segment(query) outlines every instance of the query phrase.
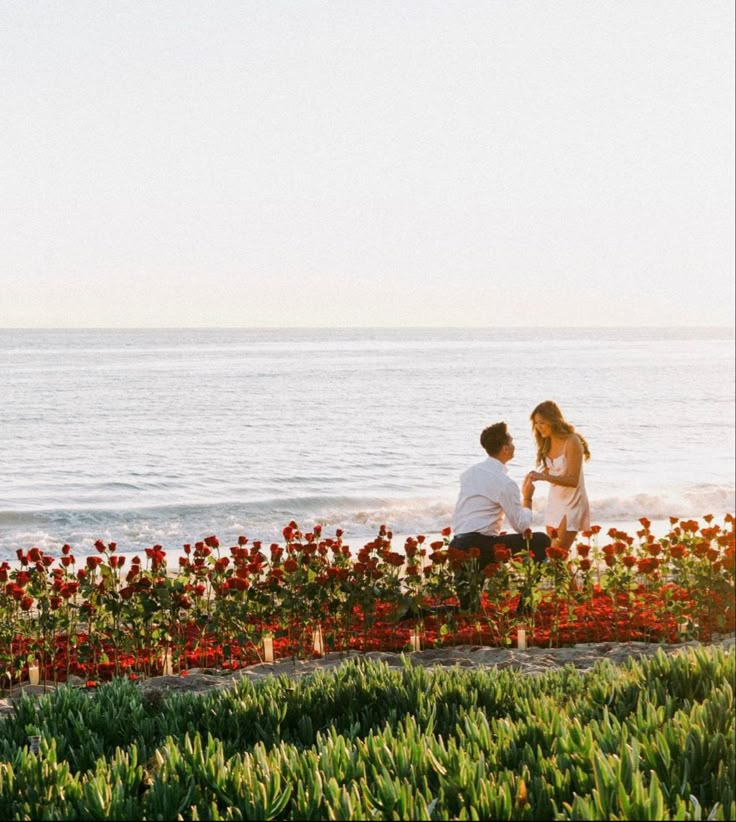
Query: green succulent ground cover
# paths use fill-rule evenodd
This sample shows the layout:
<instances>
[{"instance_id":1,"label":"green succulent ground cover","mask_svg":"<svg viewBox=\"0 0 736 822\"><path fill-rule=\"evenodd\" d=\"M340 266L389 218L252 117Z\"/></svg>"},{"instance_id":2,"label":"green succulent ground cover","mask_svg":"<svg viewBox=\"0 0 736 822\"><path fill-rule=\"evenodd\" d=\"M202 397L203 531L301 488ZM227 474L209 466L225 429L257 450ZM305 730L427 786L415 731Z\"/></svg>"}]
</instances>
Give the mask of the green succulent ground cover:
<instances>
[{"instance_id":1,"label":"green succulent ground cover","mask_svg":"<svg viewBox=\"0 0 736 822\"><path fill-rule=\"evenodd\" d=\"M40 699L22 698L13 714L0 721L0 819L566 819L734 819L736 772L734 729L734 652L712 647L615 666L604 662L585 675L569 667L537 677L485 669L426 669L409 665L397 670L372 661L352 661L332 672L292 681L284 677L254 684L245 679L229 690L202 695L173 694L151 699L132 681L114 681L90 695L66 686ZM41 736L39 754L30 751L29 739Z\"/></svg>"}]
</instances>

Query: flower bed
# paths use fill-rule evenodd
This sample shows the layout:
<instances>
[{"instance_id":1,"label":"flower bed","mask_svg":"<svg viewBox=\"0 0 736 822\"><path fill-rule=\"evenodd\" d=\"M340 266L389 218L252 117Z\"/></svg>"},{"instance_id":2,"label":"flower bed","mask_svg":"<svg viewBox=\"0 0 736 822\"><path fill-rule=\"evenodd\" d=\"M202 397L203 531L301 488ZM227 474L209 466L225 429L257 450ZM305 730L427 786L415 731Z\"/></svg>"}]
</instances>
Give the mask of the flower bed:
<instances>
[{"instance_id":1,"label":"flower bed","mask_svg":"<svg viewBox=\"0 0 736 822\"><path fill-rule=\"evenodd\" d=\"M696 638L707 642L713 634L734 631L734 517L728 513L719 525L710 514L700 521L672 518L669 533L657 538L645 517L634 537L612 528L604 541L597 526L582 534L570 552L550 547L546 564L535 564L530 554L512 556L498 548L495 562L479 574L476 556L450 549L450 529L443 530L441 540L428 543L423 535L407 538L402 552L393 549L391 532L382 525L376 537L354 554L338 529L334 537L324 537L320 524L304 534L294 521L283 529L283 542L268 546L241 536L237 545L224 549L215 536L185 547L175 569L169 569L162 546L154 546L128 561L113 543L96 542L97 554L77 558L67 544L56 558L36 548L18 551L19 567L0 564L0 671L8 684L27 677L29 664L39 665L41 678L63 682L71 673L92 683L119 675L144 676L198 666L237 668L263 660L263 636L272 636L275 656L313 654L313 630L319 625L326 650L409 650L411 634L417 633L426 647L467 643L505 646L516 642L518 628L523 625L529 644L556 646L587 642L640 640L657 642ZM457 610L456 586L466 586L477 606L467 613Z\"/></svg>"}]
</instances>

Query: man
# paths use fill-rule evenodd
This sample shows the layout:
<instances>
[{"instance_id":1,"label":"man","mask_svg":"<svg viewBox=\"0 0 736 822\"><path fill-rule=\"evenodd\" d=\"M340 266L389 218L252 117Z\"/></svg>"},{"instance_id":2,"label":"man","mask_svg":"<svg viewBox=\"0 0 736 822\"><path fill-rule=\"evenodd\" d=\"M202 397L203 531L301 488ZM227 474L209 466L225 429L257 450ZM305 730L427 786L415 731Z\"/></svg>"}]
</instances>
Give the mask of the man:
<instances>
[{"instance_id":1,"label":"man","mask_svg":"<svg viewBox=\"0 0 736 822\"><path fill-rule=\"evenodd\" d=\"M449 547L467 552L473 547L479 549L478 568L481 572L494 558L494 545L502 544L513 553L531 550L537 563L546 560L546 549L552 544L546 533L536 532L528 538L521 536L531 528L534 483L527 475L521 488L508 476L506 465L514 456L515 448L505 422L499 422L484 429L480 437L480 443L488 455L486 459L472 466L460 476L460 489L453 520L454 537ZM500 535L504 515L516 533ZM461 603L468 598L461 596Z\"/></svg>"}]
</instances>

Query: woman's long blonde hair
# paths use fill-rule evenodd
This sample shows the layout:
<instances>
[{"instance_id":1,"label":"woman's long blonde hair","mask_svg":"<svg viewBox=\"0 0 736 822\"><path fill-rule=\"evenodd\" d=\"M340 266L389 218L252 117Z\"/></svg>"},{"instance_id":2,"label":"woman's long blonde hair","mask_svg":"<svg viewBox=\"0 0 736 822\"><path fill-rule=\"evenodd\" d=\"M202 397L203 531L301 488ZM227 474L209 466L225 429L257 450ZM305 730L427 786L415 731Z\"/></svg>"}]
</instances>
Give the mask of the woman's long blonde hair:
<instances>
[{"instance_id":1,"label":"woman's long blonde hair","mask_svg":"<svg viewBox=\"0 0 736 822\"><path fill-rule=\"evenodd\" d=\"M575 434L581 442L585 460L589 460L591 455L587 442L583 436L577 432L574 426L565 420L559 407L554 401L548 400L538 405L531 414L532 430L537 446L537 465L546 467L547 459L551 446L551 438L541 436L537 431L534 424L534 418L537 414L550 424L554 434L560 436L567 436Z\"/></svg>"}]
</instances>

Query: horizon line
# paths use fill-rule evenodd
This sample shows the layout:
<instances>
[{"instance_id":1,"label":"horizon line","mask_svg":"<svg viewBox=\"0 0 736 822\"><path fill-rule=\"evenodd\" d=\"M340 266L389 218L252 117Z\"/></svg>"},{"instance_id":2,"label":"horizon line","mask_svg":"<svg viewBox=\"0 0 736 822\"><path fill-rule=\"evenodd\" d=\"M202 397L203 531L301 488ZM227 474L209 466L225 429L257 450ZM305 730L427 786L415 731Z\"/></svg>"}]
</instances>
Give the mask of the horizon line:
<instances>
[{"instance_id":1,"label":"horizon line","mask_svg":"<svg viewBox=\"0 0 736 822\"><path fill-rule=\"evenodd\" d=\"M736 332L736 325L691 325L612 324L608 325L419 325L316 325L312 326L290 325L162 325L100 326L87 325L73 326L0 326L0 331L161 331L188 330L192 331L259 330L265 331L286 330L290 331L369 330L403 330L552 330L683 330L715 330Z\"/></svg>"}]
</instances>

